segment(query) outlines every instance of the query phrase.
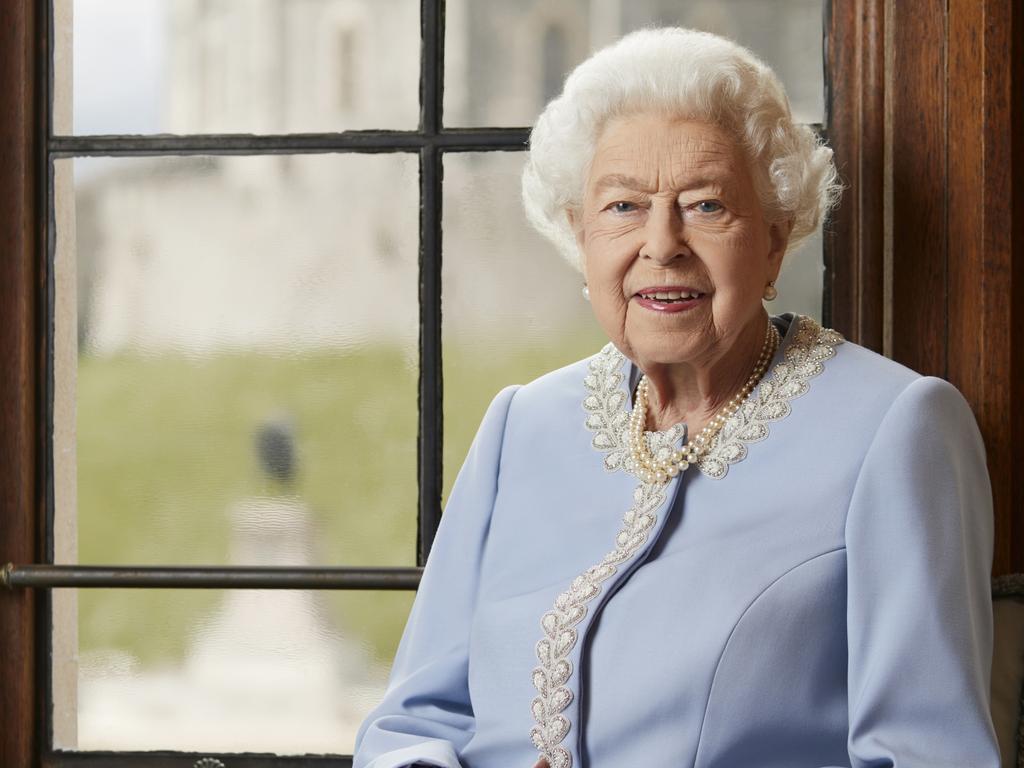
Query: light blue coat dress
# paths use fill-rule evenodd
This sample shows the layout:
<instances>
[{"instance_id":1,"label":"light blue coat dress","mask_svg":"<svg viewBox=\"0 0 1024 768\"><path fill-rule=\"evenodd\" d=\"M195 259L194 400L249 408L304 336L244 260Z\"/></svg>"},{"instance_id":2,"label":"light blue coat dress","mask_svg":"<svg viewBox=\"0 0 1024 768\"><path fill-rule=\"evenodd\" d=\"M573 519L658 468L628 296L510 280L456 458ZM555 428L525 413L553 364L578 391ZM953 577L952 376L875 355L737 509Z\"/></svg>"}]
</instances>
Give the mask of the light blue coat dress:
<instances>
[{"instance_id":1,"label":"light blue coat dress","mask_svg":"<svg viewBox=\"0 0 1024 768\"><path fill-rule=\"evenodd\" d=\"M452 768L531 768L542 753L554 768L823 768L999 768L999 756L989 712L992 618L989 586L994 520L982 441L967 402L949 383L914 373L798 315L773 318L785 338L767 375L700 464L664 485L640 483L623 441L635 369L614 347L523 386L502 390L489 408L448 502L393 667L387 693L358 730L354 767L385 768L419 764ZM685 429L682 425L647 436L655 452L681 443Z\"/></svg>"}]
</instances>

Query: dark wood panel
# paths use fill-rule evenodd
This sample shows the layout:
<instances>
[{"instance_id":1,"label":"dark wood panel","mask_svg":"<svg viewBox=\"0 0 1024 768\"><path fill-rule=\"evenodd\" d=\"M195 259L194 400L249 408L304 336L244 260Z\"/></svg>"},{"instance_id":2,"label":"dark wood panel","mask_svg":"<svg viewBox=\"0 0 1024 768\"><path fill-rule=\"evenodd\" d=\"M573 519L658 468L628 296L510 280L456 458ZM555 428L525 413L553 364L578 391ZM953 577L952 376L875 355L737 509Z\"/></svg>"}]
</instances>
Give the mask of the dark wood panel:
<instances>
[{"instance_id":1,"label":"dark wood panel","mask_svg":"<svg viewBox=\"0 0 1024 768\"><path fill-rule=\"evenodd\" d=\"M1013 313L1011 321L1011 362L1008 383L1013 410L1008 420L1014 446L1010 459L1013 487L1007 495L1015 526L1011 544L1011 564L1005 570L1024 571L1024 460L1024 8L1021 3L1010 3L1010 59L1011 80L1009 90L1011 97L1011 180L1013 200L1010 227L1012 242L1011 269L1011 305Z\"/></svg>"},{"instance_id":2,"label":"dark wood panel","mask_svg":"<svg viewBox=\"0 0 1024 768\"><path fill-rule=\"evenodd\" d=\"M37 21L35 4L27 0L0 2L0 90L5 100L0 115L0 189L4 189L4 204L0 211L0 364L0 467L0 561L33 562L38 554L36 523L40 499L36 449L37 377L40 334L36 316L39 274L36 261L40 217L37 206L38 176L35 78ZM36 598L32 591L0 592L0 764L13 767L34 765L38 755L35 640Z\"/></svg>"},{"instance_id":3,"label":"dark wood panel","mask_svg":"<svg viewBox=\"0 0 1024 768\"><path fill-rule=\"evenodd\" d=\"M949 115L948 137L949 147L948 163L950 186L948 193L949 277L948 376L970 402L986 439L990 475L999 467L998 453L992 450L1003 440L985 423L987 394L984 385L990 355L998 344L997 338L986 339L983 332L996 292L986 293L985 226L985 207L995 179L986 177L986 146L978 138L983 136L986 105L983 73L985 37L963 0L950 0L949 10L948 79ZM1004 517L996 523L996 559L1007 560L1012 533ZM976 7L979 0L967 0L967 6Z\"/></svg>"},{"instance_id":4,"label":"dark wood panel","mask_svg":"<svg viewBox=\"0 0 1024 768\"><path fill-rule=\"evenodd\" d=\"M989 361L986 355L1000 346L998 338L985 338L981 332L994 302L999 302L998 291L986 291L987 270L995 265L986 259L986 210L1008 182L1008 169L997 170L989 168L985 116L991 104L984 79L985 40L984 32L974 15L980 0L949 0L948 81L949 116L948 123L948 169L949 179L947 219L949 258L948 376L973 404L977 416L983 407L984 383Z\"/></svg>"},{"instance_id":5,"label":"dark wood panel","mask_svg":"<svg viewBox=\"0 0 1024 768\"><path fill-rule=\"evenodd\" d=\"M828 74L826 129L834 151L834 159L845 189L840 206L833 213L826 234L829 241L829 294L831 325L849 339L879 352L883 349L884 294L884 177L885 97L884 82L885 0L833 0L826 30L826 70Z\"/></svg>"},{"instance_id":6,"label":"dark wood panel","mask_svg":"<svg viewBox=\"0 0 1024 768\"><path fill-rule=\"evenodd\" d=\"M884 352L919 372L947 378L961 390L974 410L986 442L996 515L994 574L1024 570L1024 422L1024 107L1024 6L1017 0L835 0L827 30L831 73L829 134L847 190L844 202L833 218L831 303L833 324L851 339L878 349L879 331L874 319L884 314ZM884 69L883 89L870 73Z\"/></svg>"},{"instance_id":7,"label":"dark wood panel","mask_svg":"<svg viewBox=\"0 0 1024 768\"><path fill-rule=\"evenodd\" d=\"M942 0L903 0L890 5L891 64L886 86L890 91L891 222L892 302L889 308L892 330L891 357L926 375L946 376L947 233L945 224L947 180L946 165L946 2Z\"/></svg>"},{"instance_id":8,"label":"dark wood panel","mask_svg":"<svg viewBox=\"0 0 1024 768\"><path fill-rule=\"evenodd\" d=\"M1010 60L1011 0L949 0L948 81L949 85L948 154L949 177L947 223L949 240L948 377L970 401L985 438L996 513L995 573L1023 567L1013 554L1020 548L1022 509L1013 506L1014 456L1020 457L1023 435L1012 432L1013 389L1021 386L1012 378L1013 246L1011 226L1013 194L1011 124L1012 101Z\"/></svg>"}]
</instances>

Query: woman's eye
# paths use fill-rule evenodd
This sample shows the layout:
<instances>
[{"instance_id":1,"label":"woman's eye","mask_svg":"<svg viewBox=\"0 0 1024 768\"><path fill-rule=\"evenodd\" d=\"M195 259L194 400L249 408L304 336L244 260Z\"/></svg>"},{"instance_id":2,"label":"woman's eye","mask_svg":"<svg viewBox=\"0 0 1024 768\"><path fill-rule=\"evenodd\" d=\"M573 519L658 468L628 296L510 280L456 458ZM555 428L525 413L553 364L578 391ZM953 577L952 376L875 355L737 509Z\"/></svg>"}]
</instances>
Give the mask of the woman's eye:
<instances>
[{"instance_id":1,"label":"woman's eye","mask_svg":"<svg viewBox=\"0 0 1024 768\"><path fill-rule=\"evenodd\" d=\"M716 213L722 210L723 208L721 204L713 200L699 201L694 207L701 213Z\"/></svg>"},{"instance_id":2,"label":"woman's eye","mask_svg":"<svg viewBox=\"0 0 1024 768\"><path fill-rule=\"evenodd\" d=\"M632 203L623 201L618 201L609 206L609 209L617 213L625 213L630 212L635 209L636 206Z\"/></svg>"}]
</instances>

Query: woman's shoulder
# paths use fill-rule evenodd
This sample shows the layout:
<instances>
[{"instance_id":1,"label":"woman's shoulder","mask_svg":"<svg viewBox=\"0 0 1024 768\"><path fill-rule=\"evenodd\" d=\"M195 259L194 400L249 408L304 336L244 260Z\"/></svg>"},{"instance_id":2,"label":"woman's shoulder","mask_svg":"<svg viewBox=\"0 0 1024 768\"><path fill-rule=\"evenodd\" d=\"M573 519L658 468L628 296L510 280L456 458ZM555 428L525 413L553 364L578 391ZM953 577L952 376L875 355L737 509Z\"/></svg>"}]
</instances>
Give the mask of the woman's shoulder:
<instances>
[{"instance_id":1,"label":"woman's shoulder","mask_svg":"<svg viewBox=\"0 0 1024 768\"><path fill-rule=\"evenodd\" d=\"M957 389L944 379L922 374L871 349L844 339L834 331L822 328L813 319L796 317L799 321L817 329L820 334L833 334L834 344L823 354L821 382L812 385L837 414L845 412L852 420L878 424L898 404L900 409L910 408L924 415L953 410L970 414L970 407Z\"/></svg>"},{"instance_id":2,"label":"woman's shoulder","mask_svg":"<svg viewBox=\"0 0 1024 768\"><path fill-rule=\"evenodd\" d=\"M519 387L516 393L515 404L529 405L539 403L563 403L569 399L581 401L584 388L584 381L590 371L592 363L601 356L604 350L595 350L594 354L572 362L543 374Z\"/></svg>"},{"instance_id":3,"label":"woman's shoulder","mask_svg":"<svg viewBox=\"0 0 1024 768\"><path fill-rule=\"evenodd\" d=\"M785 313L771 318L783 339L777 360L768 371L768 378L788 380L811 385L811 389L826 390L833 394L838 390L873 392L893 396L920 375L909 368L865 347L846 339L840 332L824 326L813 317L794 313Z\"/></svg>"},{"instance_id":4,"label":"woman's shoulder","mask_svg":"<svg viewBox=\"0 0 1024 768\"><path fill-rule=\"evenodd\" d=\"M818 406L807 409L816 416L828 414L830 422L855 422L869 429L877 425L898 399L908 402L918 402L916 407L926 410L942 400L942 407L970 408L955 387L942 379L923 375L866 347L848 340L836 331L823 326L810 316L787 314L772 318L785 338L783 353L767 375L780 387L794 387L791 396L779 391L778 396L787 398L807 392ZM549 425L580 422L584 399L596 389L618 390L630 372L628 361L609 343L588 356L560 367L505 392L508 419L514 421L544 419Z\"/></svg>"},{"instance_id":5,"label":"woman's shoulder","mask_svg":"<svg viewBox=\"0 0 1024 768\"><path fill-rule=\"evenodd\" d=\"M585 381L591 375L594 363L607 354L609 345L593 354L550 371L524 384L516 385L508 405L507 423L513 434L528 441L555 434L574 432L583 427L585 412L583 403L587 393Z\"/></svg>"},{"instance_id":6,"label":"woman's shoulder","mask_svg":"<svg viewBox=\"0 0 1024 768\"><path fill-rule=\"evenodd\" d=\"M894 396L922 376L918 372L867 347L845 339L835 348L836 354L831 367L835 377L842 380L850 389L858 391L875 390Z\"/></svg>"}]
</instances>

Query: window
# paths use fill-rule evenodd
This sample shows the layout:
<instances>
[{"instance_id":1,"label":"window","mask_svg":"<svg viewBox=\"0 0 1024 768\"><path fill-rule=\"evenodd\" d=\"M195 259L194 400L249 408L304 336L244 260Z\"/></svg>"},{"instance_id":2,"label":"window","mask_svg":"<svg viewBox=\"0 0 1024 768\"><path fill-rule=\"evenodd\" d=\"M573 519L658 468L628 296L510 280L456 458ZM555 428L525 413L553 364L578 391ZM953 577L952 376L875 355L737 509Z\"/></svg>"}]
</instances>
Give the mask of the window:
<instances>
[{"instance_id":1,"label":"window","mask_svg":"<svg viewBox=\"0 0 1024 768\"><path fill-rule=\"evenodd\" d=\"M950 4L926 13L914 4L881 0L827 0L824 35L818 32L821 7L796 4L791 25L766 20L749 11L777 4L723 0L449 0L446 17L437 0L422 0L423 67L403 68L408 58L386 55L361 74L369 101L345 122L309 105L317 101L337 107L337 67L312 65L336 47L336 31L359 4L294 0L286 5L306 17L229 30L228 40L248 39L257 30L265 52L315 26L315 45L290 45L289 55L251 79L244 99L215 83L247 56L206 66L205 58L223 55L213 32L201 37L175 21L244 5L230 0L92 2L113 10L94 39L105 92L89 115L70 128L72 48L76 58L90 36L74 29L71 10L84 11L85 0L12 0L0 3L0 25L7 34L0 50L0 763L10 765L315 765L322 758L224 754L55 751L52 745L77 729L77 711L51 709L50 701L74 700L77 681L75 619L65 613L94 589L51 589L60 586L167 584L399 587L399 592L349 591L383 599L415 586L415 570L310 568L116 571L55 564L54 540L74 536L75 514L64 514L60 531L52 513L77 503L77 479L56 469L54 447L75 445L74 381L53 375L77 371L74 339L84 345L100 311L90 291L67 300L89 281L87 254L66 260L60 233L95 239L84 195L81 209L66 167L107 156L130 165L152 156L170 176L224 173L193 165L241 155L244 161L230 173L240 186L227 205L258 199L259 172L277 160L281 179L298 156L395 153L416 158L419 198L418 323L414 376L423 408L417 411L417 563L429 547L441 495L440 289L463 292L470 308L479 300L459 270L440 270L440 205L445 204L445 247L456 215L442 163L479 178L487 161L508 177L495 189L477 183L473 189L513 190L515 150L522 150L524 130L487 127L529 124L537 108L541 58L521 62L513 53L536 51L546 22L579 12L582 22L566 25L569 65L636 22L635 12L663 22L686 16L695 25L721 31L728 22L765 30L766 49L737 33L784 74L785 62L770 53L798 45L788 33L803 24L814 53L824 37L828 67L825 124L848 188L826 234L823 319L850 338L913 367L951 379L974 407L987 447L996 513L996 574L1024 570L1024 402L1019 350L1024 270L1011 268L1022 261L1022 18L1012 3ZM188 93L167 80L139 88L135 72L159 48L153 29L144 26L125 31L123 21L135 6L162 7L172 14L167 36L188 54L174 63L180 77L208 71L210 86ZM416 19L403 25L409 10L392 0L373 3L374 20L361 42L369 50L418 52ZM477 248L510 210L498 196L464 211L463 238ZM401 259L403 241L388 227L363 241L370 252ZM127 241L125 263L147 264L164 245L142 236ZM287 444L289 419L269 418L247 432ZM476 427L472 408L443 410L446 430ZM137 57L111 56L117 38L141 43ZM162 120L153 120L150 100L170 99ZM820 92L819 85L788 82L791 94ZM525 378L528 369L511 367L494 379ZM69 667L51 674L50 650ZM437 65L443 52L447 86L442 89ZM446 437L446 467L459 463ZM296 467L300 473L309 462L296 447ZM445 346L444 373L457 357ZM821 276L821 262L798 274ZM541 370L552 358L525 361ZM110 103L131 103L131 110L111 110ZM328 24L323 8L338 9Z\"/></svg>"},{"instance_id":2,"label":"window","mask_svg":"<svg viewBox=\"0 0 1024 768\"><path fill-rule=\"evenodd\" d=\"M39 586L77 585L50 591L42 634L53 647L46 694L54 704L45 747L47 763L159 764L151 750L170 750L193 762L205 756L233 765L273 765L274 758L237 754L346 754L359 721L376 701L449 487L488 401L503 383L522 381L595 351L603 340L579 294L579 278L528 230L519 211L518 177L541 82L545 99L556 92L565 73L593 49L644 23L717 23L779 68L807 122L821 122L821 4L815 0L783 3L798 29L781 42L765 14L735 0L714 3L496 2L374 1L372 14L351 0L320 0L275 4L56 0L48 6L53 84L46 152L52 215L48 363L53 383L47 487L52 494L46 561L59 567L34 571ZM819 239L787 267L780 304L822 318L823 255ZM540 49L544 55L520 62L516 51ZM89 81L100 99L87 108ZM784 64L794 49L802 64Z\"/></svg>"}]
</instances>

